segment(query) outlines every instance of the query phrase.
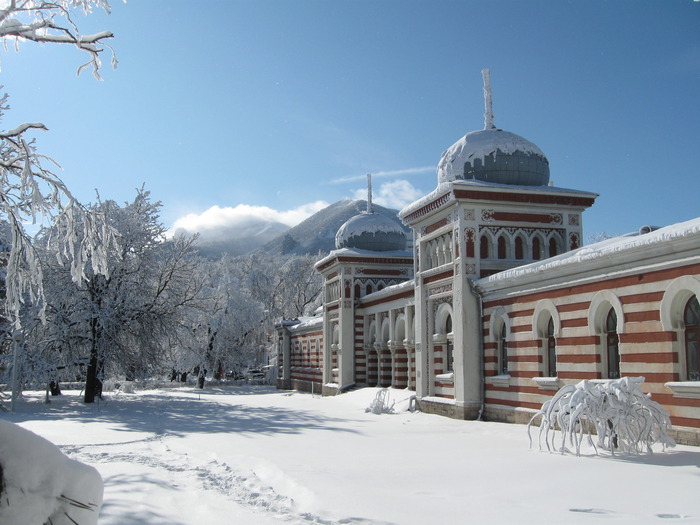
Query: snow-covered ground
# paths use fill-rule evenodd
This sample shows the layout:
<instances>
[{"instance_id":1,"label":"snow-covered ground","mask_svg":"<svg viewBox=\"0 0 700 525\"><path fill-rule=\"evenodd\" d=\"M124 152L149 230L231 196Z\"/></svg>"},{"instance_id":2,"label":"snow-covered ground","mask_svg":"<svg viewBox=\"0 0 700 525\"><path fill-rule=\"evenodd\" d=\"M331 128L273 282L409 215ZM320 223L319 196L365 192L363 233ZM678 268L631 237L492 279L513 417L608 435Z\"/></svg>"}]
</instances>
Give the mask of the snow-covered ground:
<instances>
[{"instance_id":1,"label":"snow-covered ground","mask_svg":"<svg viewBox=\"0 0 700 525\"><path fill-rule=\"evenodd\" d=\"M365 389L329 398L280 391L264 386L207 386L203 391L189 387L110 395L100 405L82 405L76 392L69 391L46 406L40 393L26 395L14 414L2 414L3 419L13 421L55 443L70 457L97 468L105 482L104 499L99 525L160 524L403 524L460 523L519 524L589 524L604 521L619 524L700 523L700 448L680 446L648 456L596 456L587 448L582 457L530 450L525 426L451 420L439 416L407 412L409 391L389 391L397 413L377 415L365 412L378 389Z\"/></svg>"}]
</instances>

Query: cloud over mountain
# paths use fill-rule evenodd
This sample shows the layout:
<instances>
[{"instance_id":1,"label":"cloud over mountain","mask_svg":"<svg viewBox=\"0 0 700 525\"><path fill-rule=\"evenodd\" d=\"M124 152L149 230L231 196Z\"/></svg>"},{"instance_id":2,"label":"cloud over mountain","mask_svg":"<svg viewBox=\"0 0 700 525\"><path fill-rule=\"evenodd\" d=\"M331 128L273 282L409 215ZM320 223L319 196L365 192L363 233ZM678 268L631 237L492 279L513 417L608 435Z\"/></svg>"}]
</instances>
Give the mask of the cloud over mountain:
<instances>
[{"instance_id":1,"label":"cloud over mountain","mask_svg":"<svg viewBox=\"0 0 700 525\"><path fill-rule=\"evenodd\" d=\"M381 184L378 189L374 189L372 200L375 203L385 207L399 210L408 204L422 197L426 193L415 188L411 183L405 180L397 180ZM367 191L362 189L354 190L353 199L366 199L367 195Z\"/></svg>"},{"instance_id":2,"label":"cloud over mountain","mask_svg":"<svg viewBox=\"0 0 700 525\"><path fill-rule=\"evenodd\" d=\"M315 201L284 212L264 206L254 206L243 204L232 207L213 206L200 214L190 213L176 220L171 230L174 233L199 234L198 247L203 254L217 255L223 253L228 253L233 256L249 252L263 245L320 210L328 206L327 202Z\"/></svg>"},{"instance_id":3,"label":"cloud over mountain","mask_svg":"<svg viewBox=\"0 0 700 525\"><path fill-rule=\"evenodd\" d=\"M213 206L200 214L190 213L176 220L172 228L175 232L182 231L189 233L199 233L202 239L214 239L223 235L228 236L232 231L248 229L253 226L259 226L268 223L291 227L301 222L318 211L329 205L323 201L317 201L297 207L291 210L281 211L264 206L255 206L240 204L234 207L225 207Z\"/></svg>"}]
</instances>

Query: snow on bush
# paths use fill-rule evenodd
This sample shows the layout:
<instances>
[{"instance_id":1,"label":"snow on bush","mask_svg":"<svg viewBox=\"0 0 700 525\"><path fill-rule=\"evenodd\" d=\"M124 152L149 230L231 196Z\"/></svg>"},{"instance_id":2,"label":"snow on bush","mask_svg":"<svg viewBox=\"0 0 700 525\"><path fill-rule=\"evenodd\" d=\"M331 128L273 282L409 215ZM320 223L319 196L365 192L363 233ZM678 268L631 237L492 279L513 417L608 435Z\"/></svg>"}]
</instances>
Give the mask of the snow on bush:
<instances>
[{"instance_id":1,"label":"snow on bush","mask_svg":"<svg viewBox=\"0 0 700 525\"><path fill-rule=\"evenodd\" d=\"M389 406L389 401L390 397L388 388L383 388L377 392L375 398L365 410L365 412L370 412L377 415L385 413L394 413L394 409L395 401Z\"/></svg>"},{"instance_id":2,"label":"snow on bush","mask_svg":"<svg viewBox=\"0 0 700 525\"><path fill-rule=\"evenodd\" d=\"M66 457L56 446L43 438L15 424L0 420L0 523L22 525L96 525L103 496L103 482L99 473L93 468Z\"/></svg>"},{"instance_id":3,"label":"snow on bush","mask_svg":"<svg viewBox=\"0 0 700 525\"><path fill-rule=\"evenodd\" d=\"M669 413L642 391L640 387L644 377L624 377L618 380L594 383L584 380L575 385L565 385L550 400L546 401L529 422L527 428L531 446L530 426L540 416L539 446L541 450L543 433L548 451L559 449L563 453L567 451L567 440L579 456L584 435L597 452L597 446L614 454L616 450L636 454L643 452L652 453L652 444L659 443L665 446L675 446L675 441L666 433L671 427ZM561 445L556 447L557 429L560 433ZM592 435L595 431L598 437L597 444L593 443Z\"/></svg>"}]
</instances>

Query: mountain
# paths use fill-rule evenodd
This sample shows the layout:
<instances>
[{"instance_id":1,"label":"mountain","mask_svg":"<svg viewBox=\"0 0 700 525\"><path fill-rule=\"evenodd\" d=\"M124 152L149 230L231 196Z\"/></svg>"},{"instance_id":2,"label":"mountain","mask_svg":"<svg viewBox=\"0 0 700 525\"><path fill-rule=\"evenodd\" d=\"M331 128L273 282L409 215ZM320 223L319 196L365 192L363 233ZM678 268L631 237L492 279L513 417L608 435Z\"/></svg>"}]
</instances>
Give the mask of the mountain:
<instances>
[{"instance_id":1,"label":"mountain","mask_svg":"<svg viewBox=\"0 0 700 525\"><path fill-rule=\"evenodd\" d=\"M213 234L201 233L197 243L197 248L200 255L210 258L218 258L225 254L235 257L252 252L281 235L289 229L287 225L277 222L272 222L256 218L234 225L217 228Z\"/></svg>"},{"instance_id":2,"label":"mountain","mask_svg":"<svg viewBox=\"0 0 700 525\"><path fill-rule=\"evenodd\" d=\"M335 235L339 228L352 217L366 210L367 203L363 200L350 200L346 199L337 202L325 208L253 251L273 255L281 255L294 254L299 255L323 253L327 253L335 249ZM395 220L400 224L395 210L373 204L373 212L382 214ZM405 232L409 232L407 227Z\"/></svg>"},{"instance_id":3,"label":"mountain","mask_svg":"<svg viewBox=\"0 0 700 525\"><path fill-rule=\"evenodd\" d=\"M256 218L232 226L218 227L214 233L201 233L197 243L197 248L201 256L212 258L218 258L225 254L234 257L256 252L275 256L291 254L302 255L308 254L327 253L335 248L335 235L339 228L352 217L365 211L367 205L365 200L352 200L346 199L332 204L291 228L281 223L271 222ZM396 210L373 204L374 212L382 214L399 222ZM404 228L408 234L409 228Z\"/></svg>"}]
</instances>

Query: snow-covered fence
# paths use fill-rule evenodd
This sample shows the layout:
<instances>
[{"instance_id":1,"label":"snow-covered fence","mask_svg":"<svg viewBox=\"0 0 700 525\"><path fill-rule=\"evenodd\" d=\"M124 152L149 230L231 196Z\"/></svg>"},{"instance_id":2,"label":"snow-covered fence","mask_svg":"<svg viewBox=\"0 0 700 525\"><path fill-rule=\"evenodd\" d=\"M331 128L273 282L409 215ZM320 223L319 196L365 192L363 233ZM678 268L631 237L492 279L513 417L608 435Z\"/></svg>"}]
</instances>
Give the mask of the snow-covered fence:
<instances>
[{"instance_id":1,"label":"snow-covered fence","mask_svg":"<svg viewBox=\"0 0 700 525\"><path fill-rule=\"evenodd\" d=\"M541 408L531 419L527 426L531 446L530 426L540 417L539 444L541 450L543 436L548 450L558 450L563 453L567 451L567 440L579 456L584 435L597 452L597 446L613 454L617 451L636 454L643 452L652 453L652 445L658 443L667 446L675 446L675 441L666 433L671 427L669 414L662 406L650 399L650 395L644 394L640 387L644 377L624 377L618 380L599 382L582 381L575 385L565 385L549 400L544 403ZM598 434L597 444L593 442L592 433ZM561 443L557 447L557 430L560 434Z\"/></svg>"}]
</instances>

